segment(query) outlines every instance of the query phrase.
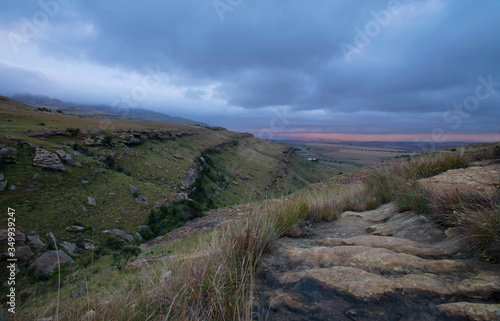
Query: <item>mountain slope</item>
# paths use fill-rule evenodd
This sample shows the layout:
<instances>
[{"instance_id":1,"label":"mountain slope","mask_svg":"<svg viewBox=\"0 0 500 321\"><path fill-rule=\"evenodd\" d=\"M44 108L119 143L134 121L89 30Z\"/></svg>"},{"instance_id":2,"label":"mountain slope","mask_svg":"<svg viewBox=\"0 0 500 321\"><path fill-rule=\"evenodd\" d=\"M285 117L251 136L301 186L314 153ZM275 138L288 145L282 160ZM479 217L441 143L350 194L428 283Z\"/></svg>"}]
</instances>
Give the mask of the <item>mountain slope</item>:
<instances>
[{"instance_id":1,"label":"mountain slope","mask_svg":"<svg viewBox=\"0 0 500 321\"><path fill-rule=\"evenodd\" d=\"M205 209L285 195L309 184L335 174L331 170L297 156L290 147L256 138L249 134L235 133L222 128L114 120L101 120L94 118L61 114L31 107L4 97L0 99L0 144L5 155L0 171L8 182L4 191L0 193L0 202L18 210L20 214L17 227L22 230L34 230L41 235L51 231L64 239L71 239L73 234L65 232L65 227L77 224L97 230L120 228L134 234L145 221L151 209L187 198L193 198ZM51 155L63 160L64 171L57 170L57 164L52 164L44 169L33 161L38 158L46 162Z\"/></svg>"}]
</instances>

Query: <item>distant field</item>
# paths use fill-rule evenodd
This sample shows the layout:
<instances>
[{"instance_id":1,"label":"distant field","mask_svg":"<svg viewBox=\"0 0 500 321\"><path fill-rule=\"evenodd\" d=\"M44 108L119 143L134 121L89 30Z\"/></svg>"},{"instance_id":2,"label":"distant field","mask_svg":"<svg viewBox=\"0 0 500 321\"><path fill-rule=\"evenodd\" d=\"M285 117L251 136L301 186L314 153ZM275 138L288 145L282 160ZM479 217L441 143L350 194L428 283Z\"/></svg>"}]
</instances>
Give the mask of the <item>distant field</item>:
<instances>
[{"instance_id":1,"label":"distant field","mask_svg":"<svg viewBox=\"0 0 500 321\"><path fill-rule=\"evenodd\" d=\"M377 142L377 143L370 142L366 143L355 143L343 142L339 143L331 142L316 142L306 141L289 140L280 142L295 147L296 153L306 158L315 158L320 162L332 167L344 173L353 171L361 167L369 165L399 156L409 155L417 153L418 149L410 143Z\"/></svg>"}]
</instances>

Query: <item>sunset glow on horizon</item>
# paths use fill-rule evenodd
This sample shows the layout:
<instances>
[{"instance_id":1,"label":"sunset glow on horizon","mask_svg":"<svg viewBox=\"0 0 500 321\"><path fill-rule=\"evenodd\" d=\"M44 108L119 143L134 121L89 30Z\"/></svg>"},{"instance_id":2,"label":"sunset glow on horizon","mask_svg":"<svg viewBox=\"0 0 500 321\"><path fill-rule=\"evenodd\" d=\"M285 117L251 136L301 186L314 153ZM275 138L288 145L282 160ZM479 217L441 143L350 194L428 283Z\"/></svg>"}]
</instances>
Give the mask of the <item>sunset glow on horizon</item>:
<instances>
[{"instance_id":1,"label":"sunset glow on horizon","mask_svg":"<svg viewBox=\"0 0 500 321\"><path fill-rule=\"evenodd\" d=\"M457 142L495 142L500 141L500 133L492 134L445 134L441 135L425 134L360 134L338 133L276 133L274 139L301 140L313 140L336 141L366 142L373 141L396 142L432 142L439 143L456 141Z\"/></svg>"}]
</instances>

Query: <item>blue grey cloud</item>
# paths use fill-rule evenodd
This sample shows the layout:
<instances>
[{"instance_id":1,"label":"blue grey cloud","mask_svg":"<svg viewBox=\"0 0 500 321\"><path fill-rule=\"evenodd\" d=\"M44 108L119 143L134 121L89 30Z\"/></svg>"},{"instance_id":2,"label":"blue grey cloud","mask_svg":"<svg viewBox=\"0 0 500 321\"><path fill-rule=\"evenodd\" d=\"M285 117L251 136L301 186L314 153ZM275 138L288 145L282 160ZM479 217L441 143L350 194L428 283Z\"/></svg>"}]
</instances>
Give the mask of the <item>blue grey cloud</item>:
<instances>
[{"instance_id":1,"label":"blue grey cloud","mask_svg":"<svg viewBox=\"0 0 500 321\"><path fill-rule=\"evenodd\" d=\"M223 20L211 1L178 0L122 1L73 0L61 5L60 13L50 18L42 37L35 37L41 55L63 61L84 62L143 74L146 67L159 65L168 78L171 85L186 88L179 106L192 103L207 96L207 91L198 88L210 84L216 84L211 96L218 104L241 108L246 112L262 115L251 124L246 120L240 122L242 129L266 126L267 115L263 110L278 106L287 106L292 111L326 110L324 119L294 119L289 126L338 130L354 132L430 132L438 126L448 131L475 132L498 132L495 119L499 119L500 86L494 86L494 92L466 117L462 117L461 127L454 130L453 113L443 117L454 105L474 94L479 82L478 77L492 76L495 82L500 82L500 18L500 2L492 0L477 1L425 0L360 1L320 0L308 2L296 0L256 1L225 2L231 9L222 13ZM0 28L18 30L22 17L30 19L41 8L37 1L22 4L7 0L0 13ZM214 110L213 119L238 131L238 116L223 115ZM0 85L6 85L6 74L1 73ZM45 3L58 3L62 0L41 0ZM349 54L345 48L355 49ZM146 107L161 109L159 105Z\"/></svg>"}]
</instances>

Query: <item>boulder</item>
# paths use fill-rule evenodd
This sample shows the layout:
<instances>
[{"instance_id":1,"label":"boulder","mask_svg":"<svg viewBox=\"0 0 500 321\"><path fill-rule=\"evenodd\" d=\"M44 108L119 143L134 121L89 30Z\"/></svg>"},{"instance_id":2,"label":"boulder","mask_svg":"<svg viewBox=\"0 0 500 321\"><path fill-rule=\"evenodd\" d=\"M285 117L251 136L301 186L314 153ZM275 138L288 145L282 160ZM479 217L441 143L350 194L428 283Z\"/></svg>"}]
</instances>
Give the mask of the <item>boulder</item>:
<instances>
[{"instance_id":1,"label":"boulder","mask_svg":"<svg viewBox=\"0 0 500 321\"><path fill-rule=\"evenodd\" d=\"M139 189L135 186L133 185L129 185L131 192L134 195L139 195Z\"/></svg>"},{"instance_id":2,"label":"boulder","mask_svg":"<svg viewBox=\"0 0 500 321\"><path fill-rule=\"evenodd\" d=\"M25 243L26 239L25 234L20 231L16 229L15 231L15 235L14 237L16 245L23 244ZM3 245L8 245L8 231L7 229L3 229L1 230L0 231L0 244Z\"/></svg>"},{"instance_id":3,"label":"boulder","mask_svg":"<svg viewBox=\"0 0 500 321\"><path fill-rule=\"evenodd\" d=\"M3 192L6 188L8 181L4 180L6 181L0 181L0 192Z\"/></svg>"},{"instance_id":4,"label":"boulder","mask_svg":"<svg viewBox=\"0 0 500 321\"><path fill-rule=\"evenodd\" d=\"M0 181L4 179L5 178L3 174L0 173Z\"/></svg>"},{"instance_id":5,"label":"boulder","mask_svg":"<svg viewBox=\"0 0 500 321\"><path fill-rule=\"evenodd\" d=\"M48 151L37 147L35 157L33 160L33 166L41 168L47 170L62 171L66 170L63 164L57 155L57 154Z\"/></svg>"},{"instance_id":6,"label":"boulder","mask_svg":"<svg viewBox=\"0 0 500 321\"><path fill-rule=\"evenodd\" d=\"M94 206L96 206L96 200L93 198L89 196L88 199L88 201L89 205Z\"/></svg>"},{"instance_id":7,"label":"boulder","mask_svg":"<svg viewBox=\"0 0 500 321\"><path fill-rule=\"evenodd\" d=\"M71 166L77 166L77 164L74 159L71 155L61 150L57 150L59 151L56 151L57 154L63 163L68 165Z\"/></svg>"},{"instance_id":8,"label":"boulder","mask_svg":"<svg viewBox=\"0 0 500 321\"><path fill-rule=\"evenodd\" d=\"M57 269L58 263L62 264L73 264L76 262L63 251L59 250L60 251L48 251L44 253L38 258L33 262L32 266L35 266L37 270L42 271L43 276L47 278Z\"/></svg>"},{"instance_id":9,"label":"boulder","mask_svg":"<svg viewBox=\"0 0 500 321\"><path fill-rule=\"evenodd\" d=\"M84 231L84 227L80 226L78 226L74 225L74 226L67 227L66 230L66 231L71 232L82 232Z\"/></svg>"},{"instance_id":10,"label":"boulder","mask_svg":"<svg viewBox=\"0 0 500 321\"><path fill-rule=\"evenodd\" d=\"M84 241L82 249L83 248L85 250L90 251L94 251L98 249L98 247L91 242L85 242Z\"/></svg>"},{"instance_id":11,"label":"boulder","mask_svg":"<svg viewBox=\"0 0 500 321\"><path fill-rule=\"evenodd\" d=\"M17 158L17 150L13 148L5 147L1 148L0 149L0 161L4 163L14 164L17 163L18 159Z\"/></svg>"},{"instance_id":12,"label":"boulder","mask_svg":"<svg viewBox=\"0 0 500 321\"><path fill-rule=\"evenodd\" d=\"M60 246L68 253L71 255L75 255L75 251L77 248L76 244L66 241L62 241L61 243L60 241Z\"/></svg>"},{"instance_id":13,"label":"boulder","mask_svg":"<svg viewBox=\"0 0 500 321\"><path fill-rule=\"evenodd\" d=\"M19 261L24 262L28 261L32 258L34 254L30 247L28 246L23 246L15 249L15 254L14 258L18 259ZM6 259L12 258L9 253L3 253L3 257Z\"/></svg>"},{"instance_id":14,"label":"boulder","mask_svg":"<svg viewBox=\"0 0 500 321\"><path fill-rule=\"evenodd\" d=\"M29 245L37 251L39 252L43 252L47 250L48 246L48 245L43 242L38 235L34 235L36 236L27 236L28 241Z\"/></svg>"},{"instance_id":15,"label":"boulder","mask_svg":"<svg viewBox=\"0 0 500 321\"><path fill-rule=\"evenodd\" d=\"M114 228L116 229L102 231L104 232L102 233L108 233L112 234L121 238L125 241L131 243L133 242L133 236L120 229Z\"/></svg>"},{"instance_id":16,"label":"boulder","mask_svg":"<svg viewBox=\"0 0 500 321\"><path fill-rule=\"evenodd\" d=\"M147 198L145 197L140 196L138 197L134 200L138 203L143 203L147 205L148 205Z\"/></svg>"}]
</instances>

